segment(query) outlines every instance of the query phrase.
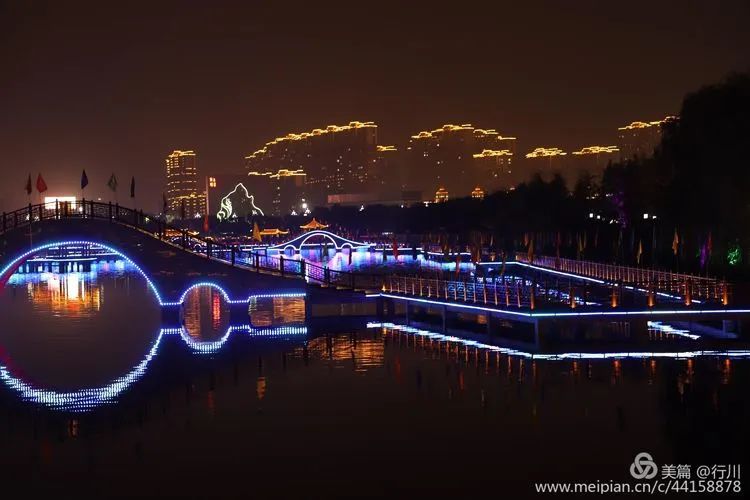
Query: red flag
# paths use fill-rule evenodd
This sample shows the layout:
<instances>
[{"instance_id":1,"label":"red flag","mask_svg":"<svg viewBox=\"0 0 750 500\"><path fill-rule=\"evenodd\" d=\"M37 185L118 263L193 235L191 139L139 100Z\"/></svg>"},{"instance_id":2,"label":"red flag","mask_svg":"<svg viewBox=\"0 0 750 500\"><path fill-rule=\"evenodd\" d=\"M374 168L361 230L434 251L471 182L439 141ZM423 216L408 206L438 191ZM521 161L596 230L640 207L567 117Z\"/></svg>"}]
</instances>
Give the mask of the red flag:
<instances>
[{"instance_id":1,"label":"red flag","mask_svg":"<svg viewBox=\"0 0 750 500\"><path fill-rule=\"evenodd\" d=\"M36 182L36 187L38 192L41 193L45 192L48 188L41 174L38 174L38 176Z\"/></svg>"},{"instance_id":2,"label":"red flag","mask_svg":"<svg viewBox=\"0 0 750 500\"><path fill-rule=\"evenodd\" d=\"M458 277L460 273L461 257L460 250L459 248L456 258L456 267L455 271L456 277Z\"/></svg>"},{"instance_id":3,"label":"red flag","mask_svg":"<svg viewBox=\"0 0 750 500\"><path fill-rule=\"evenodd\" d=\"M398 244L395 238L396 237L394 237L392 245L392 252L395 259L398 259L399 254L398 249Z\"/></svg>"}]
</instances>

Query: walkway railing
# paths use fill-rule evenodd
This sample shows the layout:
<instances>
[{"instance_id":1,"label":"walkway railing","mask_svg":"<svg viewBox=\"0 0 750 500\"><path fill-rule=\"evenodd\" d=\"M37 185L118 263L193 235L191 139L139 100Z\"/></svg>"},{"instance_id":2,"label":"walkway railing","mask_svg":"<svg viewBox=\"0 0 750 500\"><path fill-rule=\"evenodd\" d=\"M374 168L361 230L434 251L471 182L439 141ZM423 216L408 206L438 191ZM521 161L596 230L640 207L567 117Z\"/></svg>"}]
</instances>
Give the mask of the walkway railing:
<instances>
[{"instance_id":1,"label":"walkway railing","mask_svg":"<svg viewBox=\"0 0 750 500\"><path fill-rule=\"evenodd\" d=\"M516 261L565 272L599 279L609 283L627 285L645 290L654 289L658 292L672 294L681 298L689 303L693 299L703 299L720 301L726 305L731 294L731 287L727 282L714 278L660 270L609 264L547 256L534 256L531 260L526 253L516 252Z\"/></svg>"},{"instance_id":2,"label":"walkway railing","mask_svg":"<svg viewBox=\"0 0 750 500\"><path fill-rule=\"evenodd\" d=\"M380 291L423 297L483 304L534 309L544 304L566 304L571 308L596 302L600 305L621 306L628 301L646 300L650 307L661 301L681 301L689 306L695 299L727 305L731 294L728 283L716 279L669 272L541 256L533 258L533 264L546 268L601 279L606 283L595 285L557 281L511 276L448 280L430 277L371 274L338 270L282 255L267 255L251 249L241 250L239 246L225 244L189 233L186 229L173 226L156 217L114 204L82 200L75 206L65 203L29 205L22 209L2 214L0 229L3 233L31 225L39 221L59 219L97 219L128 226L186 251L248 270L304 280L308 282L347 290ZM517 261L530 263L527 255L519 252Z\"/></svg>"},{"instance_id":3,"label":"walkway railing","mask_svg":"<svg viewBox=\"0 0 750 500\"><path fill-rule=\"evenodd\" d=\"M161 218L145 214L142 210L135 210L123 207L116 203L104 203L87 200L82 200L74 205L69 202L56 202L52 204L31 204L21 209L2 213L0 224L0 234L30 226L41 221L71 219L90 219L105 220L135 229L191 253L227 263L233 266L260 273L268 273L280 276L295 278L322 285L351 290L378 290L382 288L384 276L336 270L321 265L309 263L300 259L287 258L282 255L271 256L251 250L241 250L239 246L225 244L190 233L185 229L167 223Z\"/></svg>"}]
</instances>

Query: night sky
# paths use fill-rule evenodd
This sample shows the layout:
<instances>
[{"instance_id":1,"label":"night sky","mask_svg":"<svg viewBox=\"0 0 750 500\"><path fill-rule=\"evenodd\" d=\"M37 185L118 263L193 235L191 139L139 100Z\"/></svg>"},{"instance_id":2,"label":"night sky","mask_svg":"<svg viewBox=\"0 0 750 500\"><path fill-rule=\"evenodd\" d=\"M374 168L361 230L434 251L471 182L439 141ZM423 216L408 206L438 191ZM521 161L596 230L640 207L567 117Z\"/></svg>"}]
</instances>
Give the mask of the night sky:
<instances>
[{"instance_id":1,"label":"night sky","mask_svg":"<svg viewBox=\"0 0 750 500\"><path fill-rule=\"evenodd\" d=\"M127 201L127 185L132 174L138 180L138 204L150 210L160 207L165 157L172 149L196 149L201 173L243 171L243 157L276 136L354 120L377 122L381 144L402 144L412 133L450 123L469 123L519 137L520 149L543 145L568 149L595 144L614 144L617 127L635 120L652 120L677 112L684 93L722 78L727 72L750 69L750 3L746 1L508 2L276 2L32 2L0 0L0 172L0 210L10 210L27 201L23 188L27 174L43 173L53 195L77 194L81 168L86 168L91 183L85 195L110 198L104 183L113 171L120 177L120 201Z\"/></svg>"}]
</instances>

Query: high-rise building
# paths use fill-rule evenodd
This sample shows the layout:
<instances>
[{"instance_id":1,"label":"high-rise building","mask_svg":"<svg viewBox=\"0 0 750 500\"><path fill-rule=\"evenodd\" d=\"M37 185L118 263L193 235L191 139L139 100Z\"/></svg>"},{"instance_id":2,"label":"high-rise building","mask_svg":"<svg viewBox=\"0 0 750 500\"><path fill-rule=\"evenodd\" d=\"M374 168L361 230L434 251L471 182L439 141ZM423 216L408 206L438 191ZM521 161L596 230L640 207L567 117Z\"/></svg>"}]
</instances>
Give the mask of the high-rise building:
<instances>
[{"instance_id":1,"label":"high-rise building","mask_svg":"<svg viewBox=\"0 0 750 500\"><path fill-rule=\"evenodd\" d=\"M166 196L168 213L178 218L195 218L205 213L205 193L199 190L196 153L191 150L175 150L166 157L166 171L167 183Z\"/></svg>"},{"instance_id":2,"label":"high-rise building","mask_svg":"<svg viewBox=\"0 0 750 500\"><path fill-rule=\"evenodd\" d=\"M470 124L455 125L447 124L442 127L431 131L423 131L411 137L405 154L409 172L406 185L412 189L419 189L426 193L432 193L439 187L445 187L457 197L469 196L473 188L479 185L491 190L506 188L506 177L510 177L512 158L515 148L515 138L501 136L495 129L479 129Z\"/></svg>"},{"instance_id":3,"label":"high-rise building","mask_svg":"<svg viewBox=\"0 0 750 500\"><path fill-rule=\"evenodd\" d=\"M537 174L541 175L542 179L549 181L553 177L555 173L562 173L563 163L563 158L568 154L561 149L556 147L538 147L525 155L524 162L525 162L524 169L527 173L526 180L528 180L532 177Z\"/></svg>"},{"instance_id":4,"label":"high-rise building","mask_svg":"<svg viewBox=\"0 0 750 500\"><path fill-rule=\"evenodd\" d=\"M618 134L620 157L621 160L630 160L636 157L644 158L652 156L656 147L660 143L664 126L677 118L672 116L668 116L661 120L646 122L636 121L626 126L618 128Z\"/></svg>"},{"instance_id":5,"label":"high-rise building","mask_svg":"<svg viewBox=\"0 0 750 500\"><path fill-rule=\"evenodd\" d=\"M303 171L306 175L305 185L310 204L319 205L327 203L329 195L364 193L368 190L377 155L377 125L372 122L353 121L346 125L330 125L323 129L317 129L307 132L289 134L275 139L245 158L247 168L249 172L281 171Z\"/></svg>"},{"instance_id":6,"label":"high-rise building","mask_svg":"<svg viewBox=\"0 0 750 500\"><path fill-rule=\"evenodd\" d=\"M569 163L566 166L565 176L569 187L574 186L580 176L585 172L600 180L605 168L609 162L615 160L619 150L617 146L610 145L608 146L590 146L584 147L577 151L573 151L568 158Z\"/></svg>"},{"instance_id":7,"label":"high-rise building","mask_svg":"<svg viewBox=\"0 0 750 500\"><path fill-rule=\"evenodd\" d=\"M398 198L406 181L406 177L399 152L395 145L378 145L376 149L376 156L373 162L372 169L368 178L368 190L374 194L376 200L382 201L389 200L394 200Z\"/></svg>"},{"instance_id":8,"label":"high-rise building","mask_svg":"<svg viewBox=\"0 0 750 500\"><path fill-rule=\"evenodd\" d=\"M273 193L273 215L280 216L294 214L303 215L309 208L305 195L306 181L306 174L302 169L293 171L283 169L274 174L270 175L270 179Z\"/></svg>"}]
</instances>

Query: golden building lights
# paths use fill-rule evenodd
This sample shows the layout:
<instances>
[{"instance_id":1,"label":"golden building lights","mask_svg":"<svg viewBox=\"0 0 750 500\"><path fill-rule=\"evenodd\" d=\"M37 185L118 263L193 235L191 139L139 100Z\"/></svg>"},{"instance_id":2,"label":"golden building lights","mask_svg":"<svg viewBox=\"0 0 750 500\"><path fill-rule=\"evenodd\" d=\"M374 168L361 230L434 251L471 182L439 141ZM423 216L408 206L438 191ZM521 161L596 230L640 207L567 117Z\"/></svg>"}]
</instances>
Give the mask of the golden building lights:
<instances>
[{"instance_id":1,"label":"golden building lights","mask_svg":"<svg viewBox=\"0 0 750 500\"><path fill-rule=\"evenodd\" d=\"M485 193L480 186L476 186L472 191L471 194L471 198L480 200L484 199L485 195Z\"/></svg>"},{"instance_id":2,"label":"golden building lights","mask_svg":"<svg viewBox=\"0 0 750 500\"><path fill-rule=\"evenodd\" d=\"M441 187L436 191L435 196L435 203L439 203L448 201L449 197L449 192L444 187Z\"/></svg>"},{"instance_id":3,"label":"golden building lights","mask_svg":"<svg viewBox=\"0 0 750 500\"><path fill-rule=\"evenodd\" d=\"M198 193L197 156L194 150L175 150L165 158L166 168L167 186L166 190L167 208L172 214L187 218L193 218L205 212L205 196Z\"/></svg>"},{"instance_id":4,"label":"golden building lights","mask_svg":"<svg viewBox=\"0 0 750 500\"><path fill-rule=\"evenodd\" d=\"M371 121L365 122L353 121L346 125L329 125L324 129L317 128L308 132L294 133L290 133L284 136L278 137L268 142L260 149L245 157L246 160L251 159L255 159L268 153L269 147L275 145L286 142L298 141L328 134L333 134L346 131L365 128L377 128L377 125Z\"/></svg>"},{"instance_id":5,"label":"golden building lights","mask_svg":"<svg viewBox=\"0 0 750 500\"><path fill-rule=\"evenodd\" d=\"M610 146L593 146L583 147L581 150L572 152L573 155L585 155L605 153L612 153L619 152L619 147L612 145Z\"/></svg>"},{"instance_id":6,"label":"golden building lights","mask_svg":"<svg viewBox=\"0 0 750 500\"><path fill-rule=\"evenodd\" d=\"M618 128L618 130L626 130L641 129L655 127L660 127L665 124L676 119L676 116L667 116L661 120L651 121L648 122L636 121L633 122L628 125Z\"/></svg>"},{"instance_id":7,"label":"golden building lights","mask_svg":"<svg viewBox=\"0 0 750 500\"><path fill-rule=\"evenodd\" d=\"M487 158L509 156L513 156L512 152L506 149L500 150L495 150L485 149L480 153L474 154L472 158Z\"/></svg>"},{"instance_id":8,"label":"golden building lights","mask_svg":"<svg viewBox=\"0 0 750 500\"><path fill-rule=\"evenodd\" d=\"M559 148L555 147L545 148L547 147L537 147L531 152L526 154L525 157L530 159L531 158L548 157L563 156L567 154Z\"/></svg>"}]
</instances>

